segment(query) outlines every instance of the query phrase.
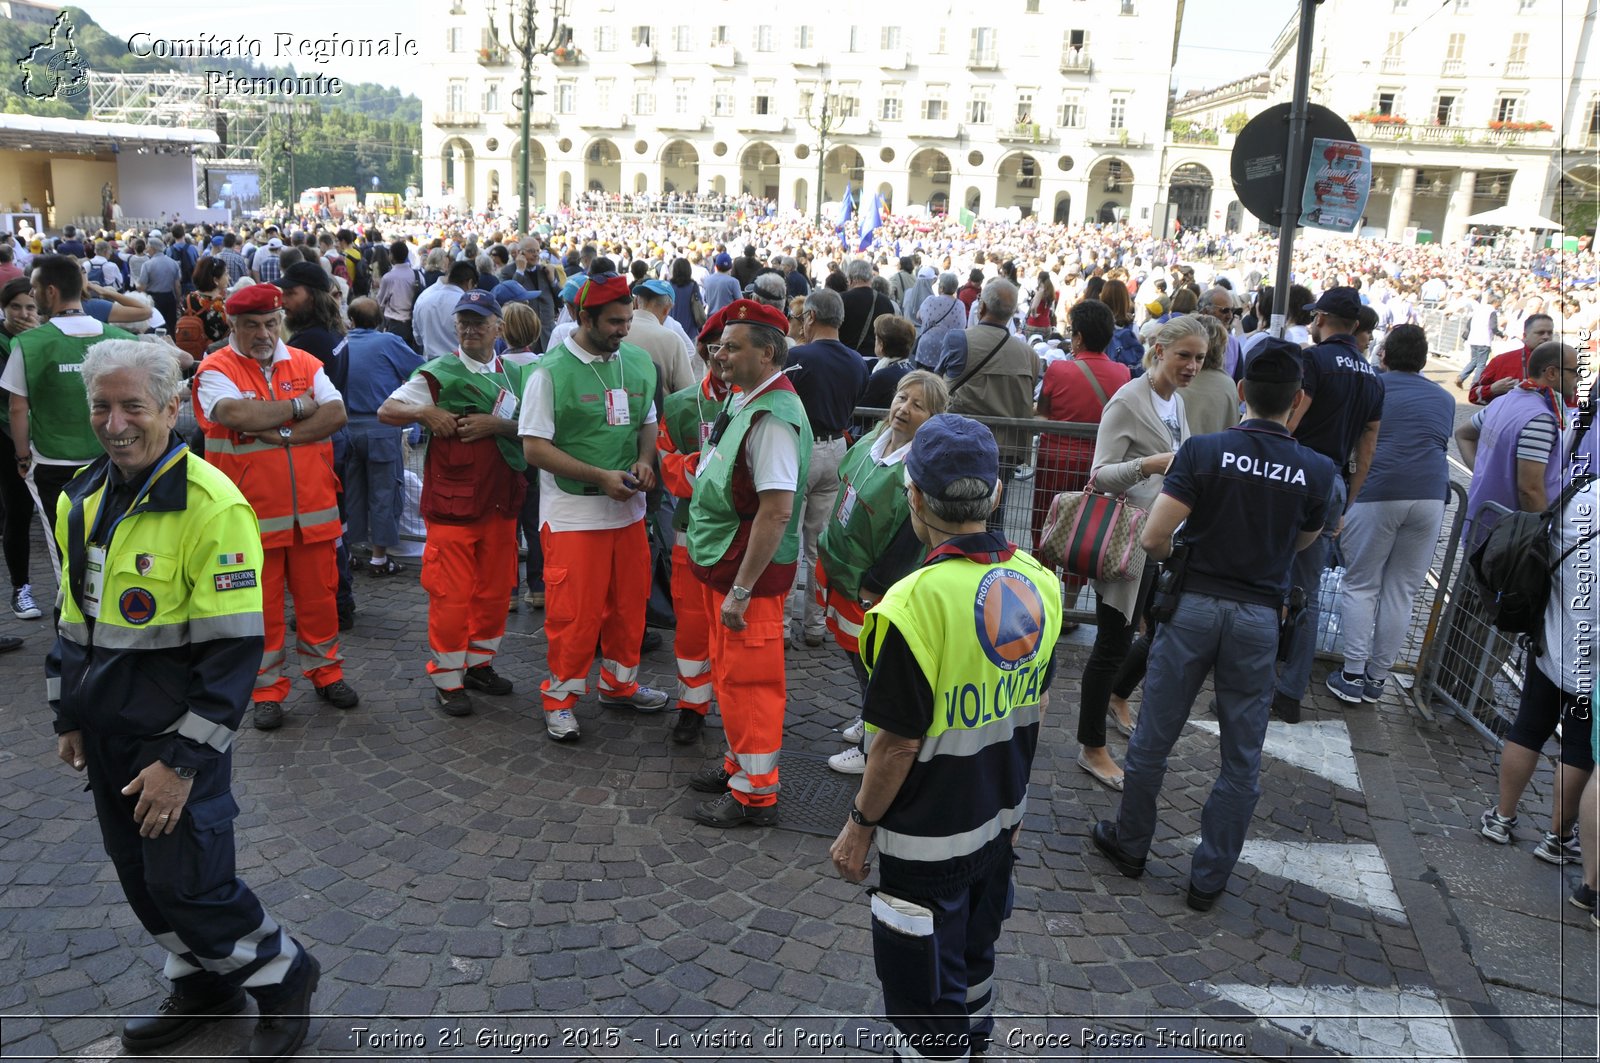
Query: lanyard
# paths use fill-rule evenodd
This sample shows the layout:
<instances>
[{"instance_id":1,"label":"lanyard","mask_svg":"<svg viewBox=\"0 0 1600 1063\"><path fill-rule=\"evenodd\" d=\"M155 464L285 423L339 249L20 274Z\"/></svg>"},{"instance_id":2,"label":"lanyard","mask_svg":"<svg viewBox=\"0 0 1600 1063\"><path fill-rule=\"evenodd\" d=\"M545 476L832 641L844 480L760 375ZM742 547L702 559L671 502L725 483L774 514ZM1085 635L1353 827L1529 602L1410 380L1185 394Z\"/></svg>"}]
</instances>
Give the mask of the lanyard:
<instances>
[{"instance_id":1,"label":"lanyard","mask_svg":"<svg viewBox=\"0 0 1600 1063\"><path fill-rule=\"evenodd\" d=\"M730 392L716 418L708 442L712 447L719 443L733 416L730 407L737 394ZM747 396L741 405L741 410L766 390L770 389L784 374L780 371L774 375Z\"/></svg>"},{"instance_id":2,"label":"lanyard","mask_svg":"<svg viewBox=\"0 0 1600 1063\"><path fill-rule=\"evenodd\" d=\"M598 358L587 363L604 390L612 390L599 371L596 365L604 360ZM619 379L618 390L625 390L625 367L619 351L616 360L619 370Z\"/></svg>"},{"instance_id":3,"label":"lanyard","mask_svg":"<svg viewBox=\"0 0 1600 1063\"><path fill-rule=\"evenodd\" d=\"M180 442L155 464L127 508L108 523L109 507L102 504L96 516L95 522L87 541L108 546L117 527L145 501L155 480L188 450L187 444ZM106 488L106 494L110 493L110 473L108 469Z\"/></svg>"}]
</instances>

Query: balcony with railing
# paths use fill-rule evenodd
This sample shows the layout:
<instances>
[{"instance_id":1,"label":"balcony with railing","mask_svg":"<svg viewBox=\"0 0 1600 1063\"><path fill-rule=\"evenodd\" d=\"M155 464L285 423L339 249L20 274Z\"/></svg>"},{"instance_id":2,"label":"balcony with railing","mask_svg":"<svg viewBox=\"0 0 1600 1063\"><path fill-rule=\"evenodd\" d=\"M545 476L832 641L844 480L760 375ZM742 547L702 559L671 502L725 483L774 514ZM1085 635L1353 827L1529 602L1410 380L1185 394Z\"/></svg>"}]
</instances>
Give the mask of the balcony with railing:
<instances>
[{"instance_id":1,"label":"balcony with railing","mask_svg":"<svg viewBox=\"0 0 1600 1063\"><path fill-rule=\"evenodd\" d=\"M1504 72L1504 76L1509 77L1521 78L1527 75L1526 62L1521 60L1509 60L1506 64Z\"/></svg>"},{"instance_id":2,"label":"balcony with railing","mask_svg":"<svg viewBox=\"0 0 1600 1063\"><path fill-rule=\"evenodd\" d=\"M672 114L658 116L655 121L656 128L663 131L684 132L700 132L705 129L707 120L703 115Z\"/></svg>"},{"instance_id":3,"label":"balcony with railing","mask_svg":"<svg viewBox=\"0 0 1600 1063\"><path fill-rule=\"evenodd\" d=\"M654 48L648 43L630 44L622 50L622 58L624 62L633 65L645 65L654 63L658 59Z\"/></svg>"},{"instance_id":4,"label":"balcony with railing","mask_svg":"<svg viewBox=\"0 0 1600 1063\"><path fill-rule=\"evenodd\" d=\"M737 50L731 43L712 43L704 53L705 61L713 66L724 67L731 67L737 65L739 58Z\"/></svg>"},{"instance_id":5,"label":"balcony with railing","mask_svg":"<svg viewBox=\"0 0 1600 1063\"><path fill-rule=\"evenodd\" d=\"M1219 141L1219 133L1216 129L1202 128L1190 128L1188 129L1175 129L1170 132L1172 142L1177 144L1196 145L1217 145Z\"/></svg>"},{"instance_id":6,"label":"balcony with railing","mask_svg":"<svg viewBox=\"0 0 1600 1063\"><path fill-rule=\"evenodd\" d=\"M483 125L482 113L478 112L456 111L441 111L432 113L432 122L436 127L445 128L469 128Z\"/></svg>"},{"instance_id":7,"label":"balcony with railing","mask_svg":"<svg viewBox=\"0 0 1600 1063\"><path fill-rule=\"evenodd\" d=\"M1404 61L1402 55L1395 55L1391 54L1383 57L1381 65L1381 69L1383 73L1399 73L1404 71Z\"/></svg>"},{"instance_id":8,"label":"balcony with railing","mask_svg":"<svg viewBox=\"0 0 1600 1063\"><path fill-rule=\"evenodd\" d=\"M601 112L587 114L581 117L578 124L585 129L602 130L623 130L629 128L632 124L632 119L628 114L621 112Z\"/></svg>"},{"instance_id":9,"label":"balcony with railing","mask_svg":"<svg viewBox=\"0 0 1600 1063\"><path fill-rule=\"evenodd\" d=\"M738 117L736 121L736 127L739 132L776 134L785 132L788 127L788 122L785 116L773 113L766 114L746 114Z\"/></svg>"},{"instance_id":10,"label":"balcony with railing","mask_svg":"<svg viewBox=\"0 0 1600 1063\"><path fill-rule=\"evenodd\" d=\"M797 67L819 67L826 57L820 48L811 47L795 49L789 53L790 62Z\"/></svg>"},{"instance_id":11,"label":"balcony with railing","mask_svg":"<svg viewBox=\"0 0 1600 1063\"><path fill-rule=\"evenodd\" d=\"M1052 140L1053 130L1049 127L1030 122L1023 122L999 128L996 132L997 140L1003 143L1042 144Z\"/></svg>"},{"instance_id":12,"label":"balcony with railing","mask_svg":"<svg viewBox=\"0 0 1600 1063\"><path fill-rule=\"evenodd\" d=\"M857 115L841 119L831 133L829 137L868 136L876 130L872 120L862 115Z\"/></svg>"},{"instance_id":13,"label":"balcony with railing","mask_svg":"<svg viewBox=\"0 0 1600 1063\"><path fill-rule=\"evenodd\" d=\"M1355 120L1350 123L1357 142L1402 143L1439 147L1542 148L1554 147L1557 139L1555 130L1536 127L1545 123L1502 123L1498 126L1475 127L1449 124L1409 124L1401 119L1380 122ZM1515 126L1532 126L1536 128L1512 128Z\"/></svg>"},{"instance_id":14,"label":"balcony with railing","mask_svg":"<svg viewBox=\"0 0 1600 1063\"><path fill-rule=\"evenodd\" d=\"M488 67L504 66L511 62L511 54L509 49L503 45L495 45L479 48L477 54L479 64Z\"/></svg>"},{"instance_id":15,"label":"balcony with railing","mask_svg":"<svg viewBox=\"0 0 1600 1063\"><path fill-rule=\"evenodd\" d=\"M998 50L988 49L970 51L966 65L969 70L993 70L999 68Z\"/></svg>"},{"instance_id":16,"label":"balcony with railing","mask_svg":"<svg viewBox=\"0 0 1600 1063\"><path fill-rule=\"evenodd\" d=\"M1441 73L1443 76L1458 77L1464 74L1465 68L1465 64L1463 59L1455 58L1446 58L1442 64Z\"/></svg>"},{"instance_id":17,"label":"balcony with railing","mask_svg":"<svg viewBox=\"0 0 1600 1063\"><path fill-rule=\"evenodd\" d=\"M1059 70L1063 73L1088 74L1092 72L1093 64L1088 48L1079 47L1075 48L1069 46L1062 49Z\"/></svg>"},{"instance_id":18,"label":"balcony with railing","mask_svg":"<svg viewBox=\"0 0 1600 1063\"><path fill-rule=\"evenodd\" d=\"M1145 134L1133 131L1125 127L1094 130L1087 133L1084 139L1091 146L1116 146L1132 148L1141 148L1148 145L1149 139Z\"/></svg>"},{"instance_id":19,"label":"balcony with railing","mask_svg":"<svg viewBox=\"0 0 1600 1063\"><path fill-rule=\"evenodd\" d=\"M553 127L555 123L554 113L547 111L535 110L528 113L529 127L533 129L540 129ZM513 110L505 113L503 117L506 126L515 131L520 131L522 119L521 111Z\"/></svg>"},{"instance_id":20,"label":"balcony with railing","mask_svg":"<svg viewBox=\"0 0 1600 1063\"><path fill-rule=\"evenodd\" d=\"M907 121L905 131L907 136L917 139L955 140L961 136L961 124L957 118L931 118L913 117Z\"/></svg>"},{"instance_id":21,"label":"balcony with railing","mask_svg":"<svg viewBox=\"0 0 1600 1063\"><path fill-rule=\"evenodd\" d=\"M904 50L891 50L887 49L880 52L877 65L882 69L895 70L905 70L910 63L909 53Z\"/></svg>"}]
</instances>

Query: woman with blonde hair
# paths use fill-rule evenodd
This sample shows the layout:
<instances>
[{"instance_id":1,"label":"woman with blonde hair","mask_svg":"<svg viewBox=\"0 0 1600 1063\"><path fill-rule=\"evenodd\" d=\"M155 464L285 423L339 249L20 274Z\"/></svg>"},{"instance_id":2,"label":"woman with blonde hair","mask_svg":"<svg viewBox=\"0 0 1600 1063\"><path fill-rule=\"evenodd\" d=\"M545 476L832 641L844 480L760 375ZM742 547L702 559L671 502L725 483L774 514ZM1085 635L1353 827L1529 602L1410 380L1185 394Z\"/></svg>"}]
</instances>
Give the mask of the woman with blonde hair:
<instances>
[{"instance_id":1,"label":"woman with blonde hair","mask_svg":"<svg viewBox=\"0 0 1600 1063\"><path fill-rule=\"evenodd\" d=\"M1164 476L1179 446L1191 433L1180 391L1188 386L1199 371L1209 347L1208 333L1197 315L1176 317L1157 330L1145 358L1146 371L1113 394L1103 413L1090 471L1099 490L1123 496L1130 504L1148 512L1160 492ZM1123 702L1115 718L1117 729L1127 736L1133 729L1125 698L1143 677L1143 657L1131 658L1128 651L1154 583L1156 565L1148 560L1141 576L1120 582L1094 581L1097 598L1096 640L1083 672L1077 736L1081 748L1076 763L1105 786L1120 791L1124 774L1106 749L1106 722L1114 692Z\"/></svg>"},{"instance_id":2,"label":"woman with blonde hair","mask_svg":"<svg viewBox=\"0 0 1600 1063\"><path fill-rule=\"evenodd\" d=\"M1224 431L1239 422L1239 397L1237 384L1223 369L1228 334L1220 322L1209 316L1197 316L1207 332L1209 346L1201 369L1184 393L1184 403L1192 434L1201 435Z\"/></svg>"},{"instance_id":3,"label":"woman with blonde hair","mask_svg":"<svg viewBox=\"0 0 1600 1063\"><path fill-rule=\"evenodd\" d=\"M858 640L866 609L877 602L891 585L920 565L926 552L912 528L904 487L904 461L915 433L927 419L948 409L949 394L945 379L925 370L913 370L899 380L886 420L852 446L840 463L838 500L820 538L814 584L818 603L823 606L829 631L850 660L863 700L868 676L859 654ZM859 748L864 728L859 717L842 732L855 746L830 758L829 767L846 774L862 774L865 769L865 756Z\"/></svg>"}]
</instances>

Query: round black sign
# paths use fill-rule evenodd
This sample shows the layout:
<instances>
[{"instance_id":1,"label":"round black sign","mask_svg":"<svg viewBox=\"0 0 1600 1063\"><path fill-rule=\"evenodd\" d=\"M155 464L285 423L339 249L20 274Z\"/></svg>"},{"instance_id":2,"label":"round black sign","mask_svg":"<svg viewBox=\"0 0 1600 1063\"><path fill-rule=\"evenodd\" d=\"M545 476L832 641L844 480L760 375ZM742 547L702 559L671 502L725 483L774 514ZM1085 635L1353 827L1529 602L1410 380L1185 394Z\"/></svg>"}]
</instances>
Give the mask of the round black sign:
<instances>
[{"instance_id":1,"label":"round black sign","mask_svg":"<svg viewBox=\"0 0 1600 1063\"><path fill-rule=\"evenodd\" d=\"M1290 103L1280 103L1258 114L1239 133L1231 155L1231 176L1237 198L1245 209L1269 224L1276 224L1284 195L1285 169L1288 155ZM1320 105L1310 103L1305 138L1305 155L1299 172L1302 181L1309 165L1313 139L1355 140L1349 125L1334 112Z\"/></svg>"}]
</instances>

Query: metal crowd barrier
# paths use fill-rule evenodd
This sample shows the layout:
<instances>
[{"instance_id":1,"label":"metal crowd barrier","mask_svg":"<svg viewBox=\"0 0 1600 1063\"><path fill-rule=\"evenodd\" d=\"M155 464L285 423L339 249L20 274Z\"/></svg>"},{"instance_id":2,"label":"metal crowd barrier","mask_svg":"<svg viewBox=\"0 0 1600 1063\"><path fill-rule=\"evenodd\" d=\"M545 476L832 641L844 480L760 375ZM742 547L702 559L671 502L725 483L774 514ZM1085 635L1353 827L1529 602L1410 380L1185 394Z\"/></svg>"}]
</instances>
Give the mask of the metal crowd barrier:
<instances>
[{"instance_id":1,"label":"metal crowd barrier","mask_svg":"<svg viewBox=\"0 0 1600 1063\"><path fill-rule=\"evenodd\" d=\"M1429 308L1418 307L1416 311L1417 323L1427 332L1429 357L1454 356L1467 350L1464 340L1467 327L1470 322L1470 314L1463 312L1449 312L1439 307Z\"/></svg>"}]
</instances>

